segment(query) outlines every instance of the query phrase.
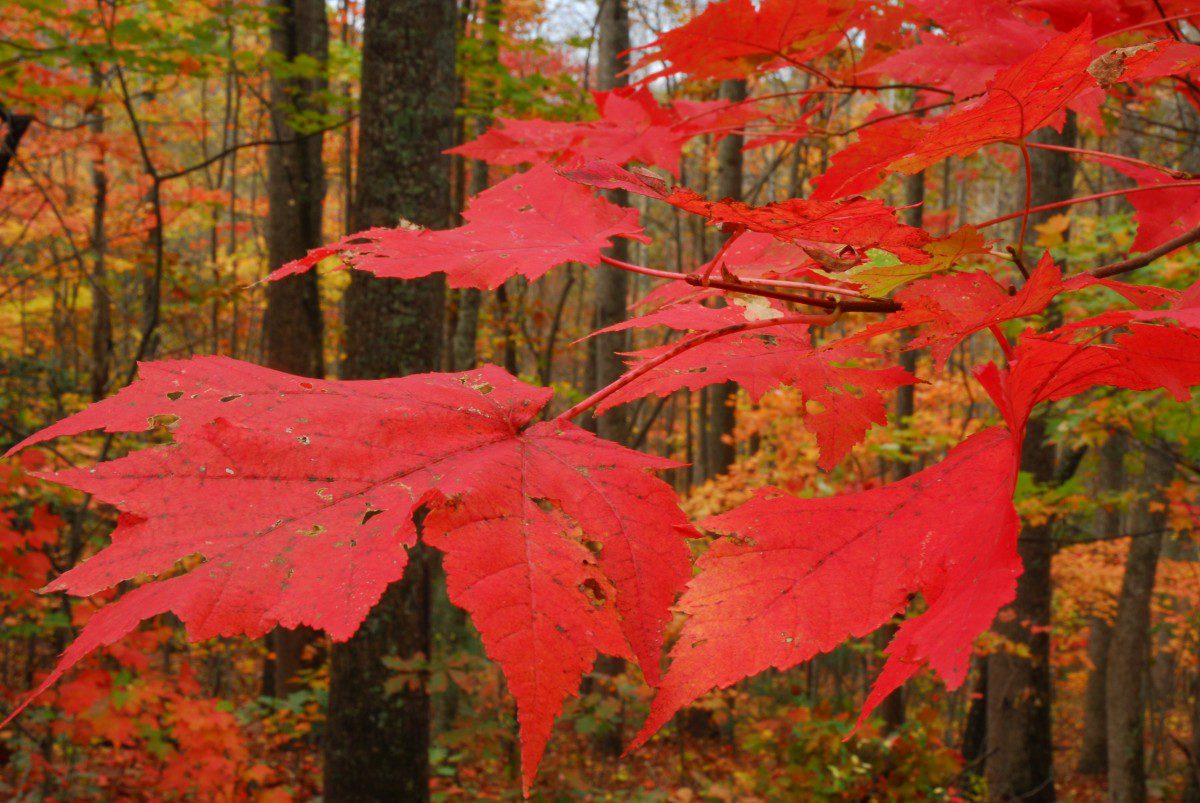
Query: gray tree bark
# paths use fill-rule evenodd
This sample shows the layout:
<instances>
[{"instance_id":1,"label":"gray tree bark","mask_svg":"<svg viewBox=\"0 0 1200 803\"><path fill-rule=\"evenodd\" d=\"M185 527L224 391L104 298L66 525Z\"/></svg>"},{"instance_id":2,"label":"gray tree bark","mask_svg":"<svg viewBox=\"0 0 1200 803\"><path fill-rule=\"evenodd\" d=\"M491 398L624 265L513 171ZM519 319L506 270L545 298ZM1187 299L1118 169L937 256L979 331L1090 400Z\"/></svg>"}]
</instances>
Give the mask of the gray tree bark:
<instances>
[{"instance_id":1,"label":"gray tree bark","mask_svg":"<svg viewBox=\"0 0 1200 803\"><path fill-rule=\"evenodd\" d=\"M1012 643L1023 647L1023 655L1014 650L997 651L987 658L988 685L985 775L992 800L1052 803L1055 799L1051 714L1052 688L1049 660L1052 585L1050 571L1053 552L1053 521L1037 527L1023 527L1017 547L1024 566L1014 601L998 618L994 630ZM1034 207L1073 196L1074 163L1067 153L1034 150L1031 155L1033 177L1032 200ZM1038 483L1064 483L1075 468L1061 466L1054 448L1046 444L1045 420L1037 413L1028 423L1020 468L1031 473ZM1061 134L1045 128L1033 136L1041 142L1071 146L1075 139L1075 119L1069 116ZM1031 216L1030 227L1046 218L1047 214Z\"/></svg>"},{"instance_id":2,"label":"gray tree bark","mask_svg":"<svg viewBox=\"0 0 1200 803\"><path fill-rule=\"evenodd\" d=\"M1112 803L1144 803L1147 798L1144 745L1145 737L1146 688L1149 679L1151 603L1158 562L1163 543L1166 515L1161 488L1172 480L1175 468L1173 461L1161 452L1147 449L1139 485L1140 499L1133 515L1131 540L1108 651L1106 684L1107 694L1108 790Z\"/></svg>"},{"instance_id":3,"label":"gray tree bark","mask_svg":"<svg viewBox=\"0 0 1200 803\"><path fill-rule=\"evenodd\" d=\"M1092 616L1087 656L1093 668L1088 677L1084 702L1084 724L1078 770L1081 774L1100 775L1107 773L1107 662L1111 631L1111 624L1099 616ZM1121 490L1125 484L1126 476L1123 465L1124 454L1128 447L1127 439L1123 433L1113 433L1098 451L1096 490L1099 496ZM1123 531L1123 511L1115 505L1099 511L1094 522L1097 537L1118 537Z\"/></svg>"}]
</instances>

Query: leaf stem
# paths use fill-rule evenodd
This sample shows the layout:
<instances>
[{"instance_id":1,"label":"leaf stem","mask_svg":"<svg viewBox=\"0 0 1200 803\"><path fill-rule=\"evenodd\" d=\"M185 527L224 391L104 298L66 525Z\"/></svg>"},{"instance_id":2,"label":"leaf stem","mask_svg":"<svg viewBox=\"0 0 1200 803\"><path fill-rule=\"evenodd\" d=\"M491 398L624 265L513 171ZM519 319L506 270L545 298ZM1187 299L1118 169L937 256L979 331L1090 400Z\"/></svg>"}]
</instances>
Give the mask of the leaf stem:
<instances>
[{"instance_id":1,"label":"leaf stem","mask_svg":"<svg viewBox=\"0 0 1200 803\"><path fill-rule=\"evenodd\" d=\"M1149 168L1159 171L1176 179L1185 180L1197 178L1195 174L1186 171L1178 170L1137 158L1088 149L1035 142L1025 142L1025 147L1044 150L1078 154L1084 156L1107 159Z\"/></svg>"},{"instance_id":2,"label":"leaf stem","mask_svg":"<svg viewBox=\"0 0 1200 803\"><path fill-rule=\"evenodd\" d=\"M890 300L864 298L843 302L832 299L781 292L738 282L731 282L711 279L706 282L698 275L658 270L617 260L602 254L601 261L605 264L627 271L675 281L685 281L693 286L710 288L770 298L828 310L840 309L844 312L897 312L901 307L898 303ZM818 285L821 292L831 293L837 290Z\"/></svg>"}]
</instances>

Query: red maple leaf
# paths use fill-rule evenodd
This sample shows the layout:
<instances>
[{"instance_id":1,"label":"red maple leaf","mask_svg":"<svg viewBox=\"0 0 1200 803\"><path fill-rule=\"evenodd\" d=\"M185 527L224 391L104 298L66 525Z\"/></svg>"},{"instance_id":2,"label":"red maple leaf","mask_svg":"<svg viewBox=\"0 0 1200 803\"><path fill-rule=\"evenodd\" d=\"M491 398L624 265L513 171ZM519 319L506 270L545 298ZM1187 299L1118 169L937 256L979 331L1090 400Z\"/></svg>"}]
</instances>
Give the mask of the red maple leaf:
<instances>
[{"instance_id":1,"label":"red maple leaf","mask_svg":"<svg viewBox=\"0 0 1200 803\"><path fill-rule=\"evenodd\" d=\"M741 78L753 71L768 71L804 63L829 53L844 40L847 17L856 4L847 0L821 0L817 2L796 3L792 0L764 0L758 8L749 0L726 0L709 6L702 13L683 25L662 33L659 38L640 49L647 51L631 69L638 70L660 62L666 65L647 75L644 81L678 73L688 73L693 80Z\"/></svg>"},{"instance_id":2,"label":"red maple leaf","mask_svg":"<svg viewBox=\"0 0 1200 803\"><path fill-rule=\"evenodd\" d=\"M731 536L717 540L698 562L699 574L689 584L678 606L689 617L671 654L671 666L653 701L650 716L633 743L639 746L682 708L713 688L722 688L772 667L785 670L839 645L849 637L866 635L905 609L913 595L922 594L929 605L924 613L906 621L887 650L889 658L862 712L863 718L891 691L929 663L952 688L962 682L968 668L972 642L1013 595L1020 565L1016 552L1017 518L1011 502L1018 469L1018 446L1007 430L993 427L958 445L942 462L897 483L859 493L807 500L766 488L747 504L701 523L705 528Z\"/></svg>"},{"instance_id":3,"label":"red maple leaf","mask_svg":"<svg viewBox=\"0 0 1200 803\"><path fill-rule=\"evenodd\" d=\"M637 222L638 211L618 206L559 176L549 165L537 165L527 172L512 176L471 199L463 216L466 224L453 230L433 231L415 227L375 228L345 237L337 243L317 249L271 273L271 281L308 270L327 257L337 255L353 267L384 277L410 279L444 271L449 286L494 289L517 274L534 280L561 263L578 262L594 265L615 236L649 242Z\"/></svg>"},{"instance_id":4,"label":"red maple leaf","mask_svg":"<svg viewBox=\"0 0 1200 803\"><path fill-rule=\"evenodd\" d=\"M679 354L613 392L597 407L597 413L651 394L662 397L684 388L692 390L727 381L736 381L755 402L771 389L783 385L795 386L804 398L804 424L816 437L820 452L819 466L827 471L835 467L874 424L886 424L885 392L917 380L900 367L873 369L846 364L871 359L877 356L858 346L835 343L818 349L812 345L806 324L787 324L758 331L733 333L704 342ZM726 318L745 317L728 306L703 317L693 314L691 323L672 308L651 315L639 324L649 325L660 323L696 331L717 331ZM675 346L665 345L631 353L630 368L666 354Z\"/></svg>"},{"instance_id":5,"label":"red maple leaf","mask_svg":"<svg viewBox=\"0 0 1200 803\"><path fill-rule=\"evenodd\" d=\"M142 574L162 574L191 555L205 559L187 572L138 587L95 614L35 695L95 648L119 639L149 617L171 611L185 622L191 639L242 634L257 638L277 625L321 628L337 641L350 637L389 584L399 579L419 532L413 518L422 507L428 510L419 538L443 551L451 599L471 613L489 653L501 666L519 706L525 784L530 785L555 718L598 653L636 655L651 683L657 679L662 633L670 604L691 572L684 537L691 531L670 487L649 472L676 464L605 442L565 421L531 423L551 396L491 366L463 374L430 374L375 381L342 382L304 379L225 358L147 364L138 383L29 439L26 444L102 426L110 431L141 430L161 416L177 416L173 444L139 451L96 467L50 474L52 480L92 494L122 511L111 545L47 586L86 596Z\"/></svg>"},{"instance_id":6,"label":"red maple leaf","mask_svg":"<svg viewBox=\"0 0 1200 803\"><path fill-rule=\"evenodd\" d=\"M756 206L729 199L713 201L686 187L669 188L660 178L646 171L631 172L611 163L597 161L563 174L574 181L605 189L622 189L666 202L685 211L705 217L712 223L732 230L761 232L798 245L845 246L862 251L875 247L891 252L904 261L922 263L930 257L920 248L931 240L931 236L919 229L897 222L894 209L877 200L858 197L839 201L796 199Z\"/></svg>"},{"instance_id":7,"label":"red maple leaf","mask_svg":"<svg viewBox=\"0 0 1200 803\"><path fill-rule=\"evenodd\" d=\"M549 161L570 165L597 159L623 164L634 161L663 168L677 176L683 145L700 133L725 132L759 116L753 105L717 101L697 102L681 101L669 106L660 105L648 89L642 88L623 88L607 92L593 92L593 98L600 120L579 122L565 122L536 119L520 120L503 119L478 138L446 152L501 165L516 165Z\"/></svg>"}]
</instances>

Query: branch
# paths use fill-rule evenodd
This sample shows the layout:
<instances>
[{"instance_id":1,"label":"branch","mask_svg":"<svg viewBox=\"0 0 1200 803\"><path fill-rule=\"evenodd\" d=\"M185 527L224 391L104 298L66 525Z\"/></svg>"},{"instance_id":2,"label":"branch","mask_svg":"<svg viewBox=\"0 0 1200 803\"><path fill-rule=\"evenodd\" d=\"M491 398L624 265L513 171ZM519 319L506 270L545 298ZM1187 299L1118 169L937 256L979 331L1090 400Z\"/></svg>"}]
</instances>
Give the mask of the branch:
<instances>
[{"instance_id":1,"label":"branch","mask_svg":"<svg viewBox=\"0 0 1200 803\"><path fill-rule=\"evenodd\" d=\"M1140 255L1093 269L1087 273L1097 278L1105 278L1133 271L1149 264L1160 257L1178 249L1200 241L1200 227L1197 227Z\"/></svg>"}]
</instances>

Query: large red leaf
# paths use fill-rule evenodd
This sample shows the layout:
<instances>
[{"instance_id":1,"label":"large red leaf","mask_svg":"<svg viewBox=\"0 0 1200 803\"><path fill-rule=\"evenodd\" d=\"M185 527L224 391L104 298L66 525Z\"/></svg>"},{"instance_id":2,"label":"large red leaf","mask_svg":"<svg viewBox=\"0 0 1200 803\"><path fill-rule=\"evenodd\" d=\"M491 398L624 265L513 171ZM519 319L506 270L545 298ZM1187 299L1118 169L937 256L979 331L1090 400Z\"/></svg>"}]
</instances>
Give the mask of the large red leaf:
<instances>
[{"instance_id":1,"label":"large red leaf","mask_svg":"<svg viewBox=\"0 0 1200 803\"><path fill-rule=\"evenodd\" d=\"M502 119L479 138L452 149L448 152L500 165L519 165L544 161L553 161L570 165L598 158L620 164L634 161L663 168L677 176L683 146L692 138L702 133L728 130L760 115L752 105L731 105L728 101L682 102L663 107L646 88L636 88L592 93L600 120L579 122L550 121L537 119L519 120Z\"/></svg>"},{"instance_id":2,"label":"large red leaf","mask_svg":"<svg viewBox=\"0 0 1200 803\"><path fill-rule=\"evenodd\" d=\"M1013 430L1020 433L1033 409L1040 403L1064 399L1101 385L1141 391L1163 388L1181 402L1191 399L1190 388L1200 384L1200 327L1174 327L1134 322L1135 317L1158 315L1163 313L1119 313L1067 326L1042 335L1024 334L1020 339L1008 367L1002 371L991 364L978 373ZM1108 343L1100 342L1097 333L1085 331L1094 323L1124 327Z\"/></svg>"},{"instance_id":3,"label":"large red leaf","mask_svg":"<svg viewBox=\"0 0 1200 803\"><path fill-rule=\"evenodd\" d=\"M61 471L51 479L97 496L122 511L111 545L53 582L49 588L86 596L141 574L159 574L195 554L204 560L183 574L144 585L99 611L38 691L99 645L114 642L148 617L172 611L186 623L191 639L240 634L259 637L276 625L324 628L336 641L350 637L389 583L399 580L418 533L413 517L422 506L430 510L419 536L444 552L451 598L471 612L490 655L500 663L518 703L526 786L531 782L555 717L598 653L635 654L651 682L657 679L662 633L671 601L691 573L684 537L690 530L669 486L648 472L675 464L633 452L561 421L531 423L551 395L490 366L461 375L431 374L379 381L341 382L304 379L224 358L147 364L139 382L36 436L26 443L103 426L112 431L145 429L161 416L178 417L173 444L139 451L88 470Z\"/></svg>"},{"instance_id":4,"label":"large red leaf","mask_svg":"<svg viewBox=\"0 0 1200 803\"><path fill-rule=\"evenodd\" d=\"M644 742L679 710L713 688L722 688L769 668L787 669L837 646L850 637L866 635L906 609L913 594L922 594L929 608L904 623L888 649L889 659L863 710L864 718L880 700L928 663L953 687L963 682L968 666L972 642L1012 597L1021 566L1016 553L1017 518L1011 503L1018 466L1018 445L1004 428L991 428L961 443L940 463L899 482L860 493L806 500L767 488L744 506L705 521L702 526L731 536L717 540L698 562L700 573L690 583L678 607L689 616L671 656L671 665L634 746Z\"/></svg>"},{"instance_id":5,"label":"large red leaf","mask_svg":"<svg viewBox=\"0 0 1200 803\"><path fill-rule=\"evenodd\" d=\"M618 206L557 175L549 165L539 165L526 172L511 177L471 199L463 216L466 224L453 230L433 231L403 225L396 228L376 228L348 236L281 267L269 276L273 280L308 270L327 257L338 255L351 266L383 277L412 279L443 271L450 287L495 288L517 274L534 280L558 265L570 262L598 264L601 252L612 244L612 237L622 237L648 242L637 222L638 211Z\"/></svg>"},{"instance_id":6,"label":"large red leaf","mask_svg":"<svg viewBox=\"0 0 1200 803\"><path fill-rule=\"evenodd\" d=\"M646 81L667 75L686 72L694 79L719 79L740 78L755 70L773 70L808 62L832 51L846 37L845 22L855 3L850 0L817 0L801 3L790 0L765 0L757 7L749 0L726 0L709 6L702 13L682 26L666 31L643 49L647 51L633 67L635 71L662 62L666 65L647 75Z\"/></svg>"},{"instance_id":7,"label":"large red leaf","mask_svg":"<svg viewBox=\"0 0 1200 803\"><path fill-rule=\"evenodd\" d=\"M576 181L605 189L622 189L663 201L693 214L701 215L714 224L734 229L761 232L798 245L845 246L860 250L876 248L893 253L904 261L919 263L928 261L929 256L920 248L932 239L922 230L900 223L896 218L896 210L877 200L858 197L839 201L796 199L756 206L729 199L713 201L686 187L669 188L661 179L646 171L630 172L612 163L597 161L563 174Z\"/></svg>"},{"instance_id":8,"label":"large red leaf","mask_svg":"<svg viewBox=\"0 0 1200 803\"><path fill-rule=\"evenodd\" d=\"M886 424L886 392L916 381L913 375L898 367L875 369L849 365L876 357L859 346L836 343L816 349L812 344L805 324L789 324L753 332L734 333L707 341L672 358L617 390L599 405L598 412L652 394L665 396L684 388L692 390L727 381L736 381L755 402L770 389L786 384L798 388L804 400L804 426L815 434L820 451L819 466L827 471L835 467L874 424ZM736 313L728 308L701 316L692 311L694 330L714 330ZM669 344L632 353L631 368L659 356L672 348ZM649 323L665 323L682 329L681 314L668 308L651 316Z\"/></svg>"},{"instance_id":9,"label":"large red leaf","mask_svg":"<svg viewBox=\"0 0 1200 803\"><path fill-rule=\"evenodd\" d=\"M1022 336L1007 369L989 365L976 373L1009 424L979 433L953 449L941 463L897 483L853 495L803 500L768 488L745 505L702 523L708 529L724 534L698 562L699 572L678 604L688 617L646 723L633 744L643 743L679 710L711 689L724 687L769 668L787 669L852 637L865 635L904 610L915 593L923 596L927 610L903 623L887 649L889 659L865 703L859 722L885 697L927 663L953 688L966 676L972 642L1011 598L1021 568L1016 549L1017 519L1011 504L1026 421L1036 405L1072 396L1099 385L1141 390L1163 388L1185 402L1200 382L1200 330L1139 322L1159 318L1187 321L1200 298L1199 291L1168 310L1111 313L1043 334ZM1084 332L1102 326L1124 326L1110 344Z\"/></svg>"}]
</instances>

